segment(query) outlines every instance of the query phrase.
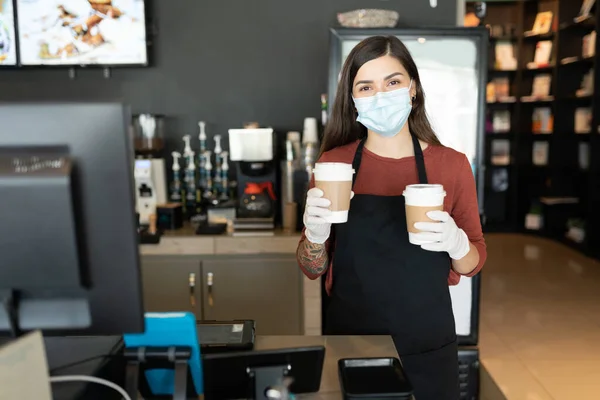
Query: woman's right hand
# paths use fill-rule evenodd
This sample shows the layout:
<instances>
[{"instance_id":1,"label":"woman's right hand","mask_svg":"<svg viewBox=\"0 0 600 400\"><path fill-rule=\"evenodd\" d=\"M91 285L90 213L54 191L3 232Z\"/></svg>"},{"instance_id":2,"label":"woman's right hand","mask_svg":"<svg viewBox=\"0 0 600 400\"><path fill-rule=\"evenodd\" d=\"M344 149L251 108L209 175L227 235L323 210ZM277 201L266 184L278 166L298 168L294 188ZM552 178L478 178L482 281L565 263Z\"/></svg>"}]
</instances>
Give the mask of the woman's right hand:
<instances>
[{"instance_id":1,"label":"woman's right hand","mask_svg":"<svg viewBox=\"0 0 600 400\"><path fill-rule=\"evenodd\" d=\"M324 192L317 188L312 188L307 192L307 196L305 210L303 220L305 227L305 234L307 239L312 243L323 244L329 238L331 229L331 223L327 222L324 217L326 217L332 213L328 208L332 203L327 199L323 198Z\"/></svg>"}]
</instances>

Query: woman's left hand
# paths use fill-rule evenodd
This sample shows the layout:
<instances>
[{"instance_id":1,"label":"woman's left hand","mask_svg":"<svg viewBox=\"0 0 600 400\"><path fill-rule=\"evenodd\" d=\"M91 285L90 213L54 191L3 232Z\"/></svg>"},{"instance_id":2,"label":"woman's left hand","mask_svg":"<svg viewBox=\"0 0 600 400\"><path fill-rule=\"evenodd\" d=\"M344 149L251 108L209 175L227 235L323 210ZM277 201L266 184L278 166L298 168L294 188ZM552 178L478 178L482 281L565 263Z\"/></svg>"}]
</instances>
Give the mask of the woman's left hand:
<instances>
[{"instance_id":1,"label":"woman's left hand","mask_svg":"<svg viewBox=\"0 0 600 400\"><path fill-rule=\"evenodd\" d=\"M447 252L452 259L457 260L461 259L469 253L470 249L470 243L468 237L464 231L457 226L454 220L447 212L441 211L431 211L426 214L431 219L438 222L418 222L413 225L422 232L413 234L421 241L432 242L420 245L425 250L437 252Z\"/></svg>"}]
</instances>

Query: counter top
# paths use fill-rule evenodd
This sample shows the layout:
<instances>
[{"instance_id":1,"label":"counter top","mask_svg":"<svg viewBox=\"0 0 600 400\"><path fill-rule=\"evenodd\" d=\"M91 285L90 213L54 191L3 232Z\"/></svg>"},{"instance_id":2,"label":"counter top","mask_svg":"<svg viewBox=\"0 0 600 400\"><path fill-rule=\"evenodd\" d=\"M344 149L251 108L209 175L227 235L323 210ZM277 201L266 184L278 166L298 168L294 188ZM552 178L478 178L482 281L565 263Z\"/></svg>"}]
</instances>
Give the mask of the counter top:
<instances>
[{"instance_id":1,"label":"counter top","mask_svg":"<svg viewBox=\"0 0 600 400\"><path fill-rule=\"evenodd\" d=\"M340 400L341 396L338 375L337 362L339 358L368 357L398 357L390 336L256 336L254 349L259 350L272 350L289 348L325 345L325 357L320 388L319 392L298 395L298 399L323 400ZM57 375L69 375L92 374L100 361L96 360L89 363L76 364L78 360L92 358L96 355L102 355L110 353L120 341L120 337L53 337L45 339L50 369L59 366L70 365ZM81 384L57 385L53 387L55 399L73 399L76 392L82 388ZM64 351L67 349L75 349L75 351ZM92 390L97 390L98 386L94 386Z\"/></svg>"},{"instance_id":2,"label":"counter top","mask_svg":"<svg viewBox=\"0 0 600 400\"><path fill-rule=\"evenodd\" d=\"M183 237L206 238L214 238L233 237L240 238L245 236L233 236L232 234L210 235L198 235L195 233L196 229L189 223L185 223L183 227L179 229L173 230L165 230L163 234L163 238L179 238ZM269 235L262 235L258 234L250 237L300 237L300 232L287 233L280 229L276 229L273 231L274 235L273 236Z\"/></svg>"},{"instance_id":3,"label":"counter top","mask_svg":"<svg viewBox=\"0 0 600 400\"><path fill-rule=\"evenodd\" d=\"M207 255L230 254L259 254L263 253L282 254L295 254L300 237L300 233L285 233L277 229L272 236L256 235L234 236L230 234L216 235L196 235L193 228L188 225L178 230L165 232L161 238L159 244L148 244L140 245L140 254L145 255Z\"/></svg>"},{"instance_id":4,"label":"counter top","mask_svg":"<svg viewBox=\"0 0 600 400\"><path fill-rule=\"evenodd\" d=\"M337 400L341 399L337 362L342 358L377 357L398 357L391 337L387 336L256 336L255 350L271 350L292 347L317 346L321 345L325 346L325 357L319 393L310 393L296 396L300 399L323 400Z\"/></svg>"}]
</instances>

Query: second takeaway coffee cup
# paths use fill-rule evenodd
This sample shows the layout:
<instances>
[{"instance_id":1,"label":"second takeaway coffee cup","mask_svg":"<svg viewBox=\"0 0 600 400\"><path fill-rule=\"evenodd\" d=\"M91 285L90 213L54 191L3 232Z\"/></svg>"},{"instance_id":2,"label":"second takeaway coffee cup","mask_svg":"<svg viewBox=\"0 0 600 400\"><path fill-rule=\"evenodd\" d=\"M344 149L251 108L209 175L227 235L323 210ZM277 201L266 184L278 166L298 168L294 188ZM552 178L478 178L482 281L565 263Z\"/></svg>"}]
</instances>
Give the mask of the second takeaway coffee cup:
<instances>
[{"instance_id":1,"label":"second takeaway coffee cup","mask_svg":"<svg viewBox=\"0 0 600 400\"><path fill-rule=\"evenodd\" d=\"M415 222L434 222L426 215L428 211L443 210L444 199L446 194L442 185L438 184L416 184L414 185L408 185L403 193L405 200L405 204L407 224L408 234L410 243L417 245L425 244L430 242L419 240L413 234L422 232L414 227Z\"/></svg>"},{"instance_id":2,"label":"second takeaway coffee cup","mask_svg":"<svg viewBox=\"0 0 600 400\"><path fill-rule=\"evenodd\" d=\"M323 197L331 201L331 205L329 208L332 212L329 216L324 219L331 223L343 223L347 222L352 188L352 180L354 172L351 164L343 163L316 163L313 172L315 180L315 186L325 192Z\"/></svg>"}]
</instances>

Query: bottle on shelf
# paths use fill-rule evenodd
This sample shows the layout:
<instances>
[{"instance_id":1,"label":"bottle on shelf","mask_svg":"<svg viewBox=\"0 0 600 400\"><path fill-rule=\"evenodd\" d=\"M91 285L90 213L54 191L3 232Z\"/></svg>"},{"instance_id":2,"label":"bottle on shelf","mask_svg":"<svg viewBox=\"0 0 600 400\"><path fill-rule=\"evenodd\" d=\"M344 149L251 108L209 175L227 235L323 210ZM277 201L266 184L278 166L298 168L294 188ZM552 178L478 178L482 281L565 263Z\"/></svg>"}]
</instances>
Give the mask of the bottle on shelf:
<instances>
[{"instance_id":1,"label":"bottle on shelf","mask_svg":"<svg viewBox=\"0 0 600 400\"><path fill-rule=\"evenodd\" d=\"M199 131L200 150L200 154L198 155L202 156L205 150L206 151L207 150L206 145L207 139L206 130L206 124L203 120L198 122L200 133Z\"/></svg>"},{"instance_id":2,"label":"bottle on shelf","mask_svg":"<svg viewBox=\"0 0 600 400\"><path fill-rule=\"evenodd\" d=\"M302 152L303 163L308 175L309 181L312 176L312 172L319 150L318 135L317 118L307 117L304 121L304 128L302 142L303 145Z\"/></svg>"},{"instance_id":3,"label":"bottle on shelf","mask_svg":"<svg viewBox=\"0 0 600 400\"><path fill-rule=\"evenodd\" d=\"M188 163L186 167L184 177L184 181L186 188L186 192L185 201L187 213L191 216L195 213L197 204L196 181L195 173L196 173L195 161L194 160L195 152L191 151L188 155Z\"/></svg>"},{"instance_id":4,"label":"bottle on shelf","mask_svg":"<svg viewBox=\"0 0 600 400\"><path fill-rule=\"evenodd\" d=\"M198 156L198 184L196 189L197 191L197 201L199 204L203 204L203 196L206 189L207 182L206 179L206 151L207 145L206 124L203 120L198 122L199 130L199 142L200 144Z\"/></svg>"},{"instance_id":5,"label":"bottle on shelf","mask_svg":"<svg viewBox=\"0 0 600 400\"><path fill-rule=\"evenodd\" d=\"M215 171L213 183L214 187L214 196L217 197L222 193L222 157L221 136L219 135L214 135L215 147L214 151L215 155Z\"/></svg>"},{"instance_id":6,"label":"bottle on shelf","mask_svg":"<svg viewBox=\"0 0 600 400\"><path fill-rule=\"evenodd\" d=\"M202 200L209 203L212 203L214 198L214 187L212 177L212 169L213 169L211 161L212 152L207 150L204 157L205 161L204 176L202 177L203 191L202 196Z\"/></svg>"},{"instance_id":7,"label":"bottle on shelf","mask_svg":"<svg viewBox=\"0 0 600 400\"><path fill-rule=\"evenodd\" d=\"M293 154L293 159L295 162L299 160L302 154L301 136L300 132L295 131L291 131L287 133L287 141L291 142ZM286 152L286 156L287 158L287 154Z\"/></svg>"},{"instance_id":8,"label":"bottle on shelf","mask_svg":"<svg viewBox=\"0 0 600 400\"><path fill-rule=\"evenodd\" d=\"M207 150L207 146L206 123L203 121L199 121L198 126L199 124L199 141L200 145L198 155L198 160L199 176L202 176L202 172L205 166L206 161L205 158L205 151Z\"/></svg>"},{"instance_id":9,"label":"bottle on shelf","mask_svg":"<svg viewBox=\"0 0 600 400\"><path fill-rule=\"evenodd\" d=\"M214 136L215 146L214 152L215 156L215 167L218 168L221 166L222 162L221 154L222 152L221 139L221 135L216 135Z\"/></svg>"},{"instance_id":10,"label":"bottle on shelf","mask_svg":"<svg viewBox=\"0 0 600 400\"><path fill-rule=\"evenodd\" d=\"M323 127L326 126L327 122L328 114L328 110L327 95L322 93L321 98L321 123Z\"/></svg>"},{"instance_id":11,"label":"bottle on shelf","mask_svg":"<svg viewBox=\"0 0 600 400\"><path fill-rule=\"evenodd\" d=\"M185 161L186 166L190 164L190 160L192 162L194 161L189 158L193 158L193 154L190 141L192 136L188 135L184 135L182 138L185 144L183 152L183 157Z\"/></svg>"},{"instance_id":12,"label":"bottle on shelf","mask_svg":"<svg viewBox=\"0 0 600 400\"><path fill-rule=\"evenodd\" d=\"M222 154L221 179L221 188L222 190L218 200L225 201L229 200L229 186L228 175L229 171L228 156L228 152L223 150Z\"/></svg>"},{"instance_id":13,"label":"bottle on shelf","mask_svg":"<svg viewBox=\"0 0 600 400\"><path fill-rule=\"evenodd\" d=\"M179 203L182 202L183 196L183 187L181 182L180 169L179 159L181 158L181 153L175 151L171 153L173 158L172 171L172 182L170 187L169 196L170 201Z\"/></svg>"}]
</instances>

